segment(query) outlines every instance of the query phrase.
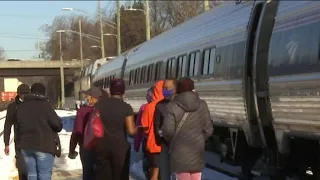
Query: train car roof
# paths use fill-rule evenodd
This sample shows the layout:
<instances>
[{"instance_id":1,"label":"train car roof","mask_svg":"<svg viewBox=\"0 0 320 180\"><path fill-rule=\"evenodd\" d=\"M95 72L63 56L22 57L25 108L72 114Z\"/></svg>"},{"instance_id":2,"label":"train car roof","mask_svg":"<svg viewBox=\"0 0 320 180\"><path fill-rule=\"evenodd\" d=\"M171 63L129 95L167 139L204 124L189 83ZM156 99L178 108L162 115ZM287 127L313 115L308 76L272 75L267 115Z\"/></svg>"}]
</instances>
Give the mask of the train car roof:
<instances>
[{"instance_id":1,"label":"train car roof","mask_svg":"<svg viewBox=\"0 0 320 180\"><path fill-rule=\"evenodd\" d=\"M229 15L234 12L244 10L243 6L250 6L253 2L249 1L245 1L238 4L234 2L226 2L219 6L197 16L185 22L180 25L165 32L159 35L144 43L134 52L130 53L129 58L127 65L128 66L152 59L162 54L184 46L205 40L209 40L211 34L215 34L215 35L228 33L225 30L235 31L239 24L244 21L238 21L242 17L231 19ZM212 31L208 31L208 28L212 29Z\"/></svg>"},{"instance_id":2,"label":"train car roof","mask_svg":"<svg viewBox=\"0 0 320 180\"><path fill-rule=\"evenodd\" d=\"M106 63L101 66L94 77L93 80L94 81L98 79L102 79L100 78L104 77L108 75L108 73L114 72L113 71L121 68L122 66L123 61L125 58L125 56L123 54L119 56L111 60L110 60Z\"/></svg>"},{"instance_id":3,"label":"train car roof","mask_svg":"<svg viewBox=\"0 0 320 180\"><path fill-rule=\"evenodd\" d=\"M120 69L122 67L124 59L130 54L130 52L134 51L139 45L135 47L129 50L128 50L120 55L108 61L108 63L103 64L97 72L94 78L93 77L93 81L106 77L108 74L109 73L113 73L113 71Z\"/></svg>"}]
</instances>

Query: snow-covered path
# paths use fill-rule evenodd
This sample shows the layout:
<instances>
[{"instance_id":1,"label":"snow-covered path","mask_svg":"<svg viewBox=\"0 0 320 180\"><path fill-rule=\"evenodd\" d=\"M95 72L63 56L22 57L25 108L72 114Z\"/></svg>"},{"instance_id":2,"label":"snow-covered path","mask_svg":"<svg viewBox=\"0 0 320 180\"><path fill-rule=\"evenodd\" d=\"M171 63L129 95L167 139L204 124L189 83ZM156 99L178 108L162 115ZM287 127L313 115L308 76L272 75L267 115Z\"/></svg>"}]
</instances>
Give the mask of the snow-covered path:
<instances>
[{"instance_id":1,"label":"snow-covered path","mask_svg":"<svg viewBox=\"0 0 320 180\"><path fill-rule=\"evenodd\" d=\"M81 170L82 168L79 155L76 159L72 160L68 158L69 141L73 126L76 111L56 110L57 114L61 117L63 124L63 130L59 134L61 142L62 148L62 156L55 159L54 169L54 173L53 180L67 180L65 179L74 180L81 180ZM10 145L11 154L8 156L5 155L3 150L4 146L3 140L1 138L0 147L0 168L1 180L10 180L17 176L17 169L15 168L14 147L14 143L12 142ZM145 180L144 175L142 169L142 154L134 152L132 147L131 156L131 167L130 165L131 179L134 180ZM231 178L227 176L209 169L203 169L203 180L236 180L236 178ZM2 135L6 111L2 111L0 114L0 138ZM13 129L12 130L11 140L13 141ZM132 138L127 140L132 143Z\"/></svg>"}]
</instances>

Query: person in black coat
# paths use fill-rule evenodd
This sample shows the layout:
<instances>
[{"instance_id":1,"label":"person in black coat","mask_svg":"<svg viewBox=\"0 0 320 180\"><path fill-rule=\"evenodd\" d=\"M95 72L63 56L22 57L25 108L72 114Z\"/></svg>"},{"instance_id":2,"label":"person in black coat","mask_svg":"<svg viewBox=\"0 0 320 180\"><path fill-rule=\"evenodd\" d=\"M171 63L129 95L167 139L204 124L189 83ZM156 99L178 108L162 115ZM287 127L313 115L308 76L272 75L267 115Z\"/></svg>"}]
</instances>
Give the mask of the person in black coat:
<instances>
[{"instance_id":1,"label":"person in black coat","mask_svg":"<svg viewBox=\"0 0 320 180\"><path fill-rule=\"evenodd\" d=\"M14 131L15 135L14 136L15 148L16 156L15 154L16 162L16 166L18 170L20 180L27 180L26 172L26 168L24 162L21 152L21 151L17 146L17 141L19 137L18 135L16 122L17 123L16 115L17 109L21 102L22 102L25 95L30 93L30 89L28 85L24 84L22 84L18 86L17 91L17 96L15 97L15 101L10 104L9 105L7 109L6 119L5 120L3 136L5 147L4 151L7 156L10 154L10 147L9 149L11 130L12 126L14 126Z\"/></svg>"},{"instance_id":2,"label":"person in black coat","mask_svg":"<svg viewBox=\"0 0 320 180\"><path fill-rule=\"evenodd\" d=\"M44 96L46 89L43 84L39 83L34 83L31 88L31 92L32 94L24 96L24 101L20 105L17 111L17 119L19 138L18 145L22 152L25 161L27 166L27 171L28 179L31 180L35 179L40 180L51 180L52 171L54 163L54 159L55 155L59 156L57 150L57 144L59 144L57 137L57 133L62 130L62 124L61 120L52 107L49 102L47 98Z\"/></svg>"},{"instance_id":3,"label":"person in black coat","mask_svg":"<svg viewBox=\"0 0 320 180\"><path fill-rule=\"evenodd\" d=\"M169 156L168 151L169 151L167 143L163 137L161 129L165 115L166 115L166 107L176 94L176 86L177 82L176 79L171 78L173 79L169 79L165 80L163 87L163 93L164 99L158 102L155 108L154 119L154 125L155 139L158 146L161 146L160 161L160 170L159 168L160 175L160 179L162 180L166 180L170 179L170 175L171 175L169 167Z\"/></svg>"}]
</instances>

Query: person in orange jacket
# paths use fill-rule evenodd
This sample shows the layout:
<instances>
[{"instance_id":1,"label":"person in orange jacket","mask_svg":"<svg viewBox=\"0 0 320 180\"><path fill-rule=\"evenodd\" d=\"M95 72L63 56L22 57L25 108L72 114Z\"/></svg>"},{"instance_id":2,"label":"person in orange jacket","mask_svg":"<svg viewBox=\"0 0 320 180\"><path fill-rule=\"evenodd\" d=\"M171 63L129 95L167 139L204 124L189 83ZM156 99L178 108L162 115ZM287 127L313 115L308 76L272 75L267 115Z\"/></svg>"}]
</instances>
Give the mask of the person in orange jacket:
<instances>
[{"instance_id":1,"label":"person in orange jacket","mask_svg":"<svg viewBox=\"0 0 320 180\"><path fill-rule=\"evenodd\" d=\"M160 158L161 146L158 146L156 143L154 129L154 113L156 104L164 98L162 91L164 82L163 80L157 82L154 88L152 99L152 101L145 106L145 109L142 115L141 122L142 126L147 128L145 132L147 136L146 151L147 153L148 163L150 167L150 179L153 180L158 180L160 162Z\"/></svg>"}]
</instances>

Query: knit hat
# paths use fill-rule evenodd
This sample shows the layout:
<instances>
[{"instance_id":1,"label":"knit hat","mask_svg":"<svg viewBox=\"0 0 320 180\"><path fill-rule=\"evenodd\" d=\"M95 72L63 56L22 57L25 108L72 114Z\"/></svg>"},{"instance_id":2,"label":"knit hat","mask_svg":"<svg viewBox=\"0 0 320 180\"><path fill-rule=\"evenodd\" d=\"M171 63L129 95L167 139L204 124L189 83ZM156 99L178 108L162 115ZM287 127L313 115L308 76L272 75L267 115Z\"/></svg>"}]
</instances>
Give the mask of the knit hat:
<instances>
[{"instance_id":1,"label":"knit hat","mask_svg":"<svg viewBox=\"0 0 320 180\"><path fill-rule=\"evenodd\" d=\"M177 88L177 92L178 94L189 91L193 91L194 89L194 84L193 80L187 77L183 78L178 81Z\"/></svg>"},{"instance_id":2,"label":"knit hat","mask_svg":"<svg viewBox=\"0 0 320 180\"><path fill-rule=\"evenodd\" d=\"M22 95L29 94L30 93L30 89L28 85L24 84L20 84L22 85L19 85L17 89L17 93L18 95Z\"/></svg>"},{"instance_id":3,"label":"knit hat","mask_svg":"<svg viewBox=\"0 0 320 180\"><path fill-rule=\"evenodd\" d=\"M112 79L110 82L110 87L109 85L110 89L109 87L110 93L112 95L123 95L125 92L125 83L123 79Z\"/></svg>"}]
</instances>

